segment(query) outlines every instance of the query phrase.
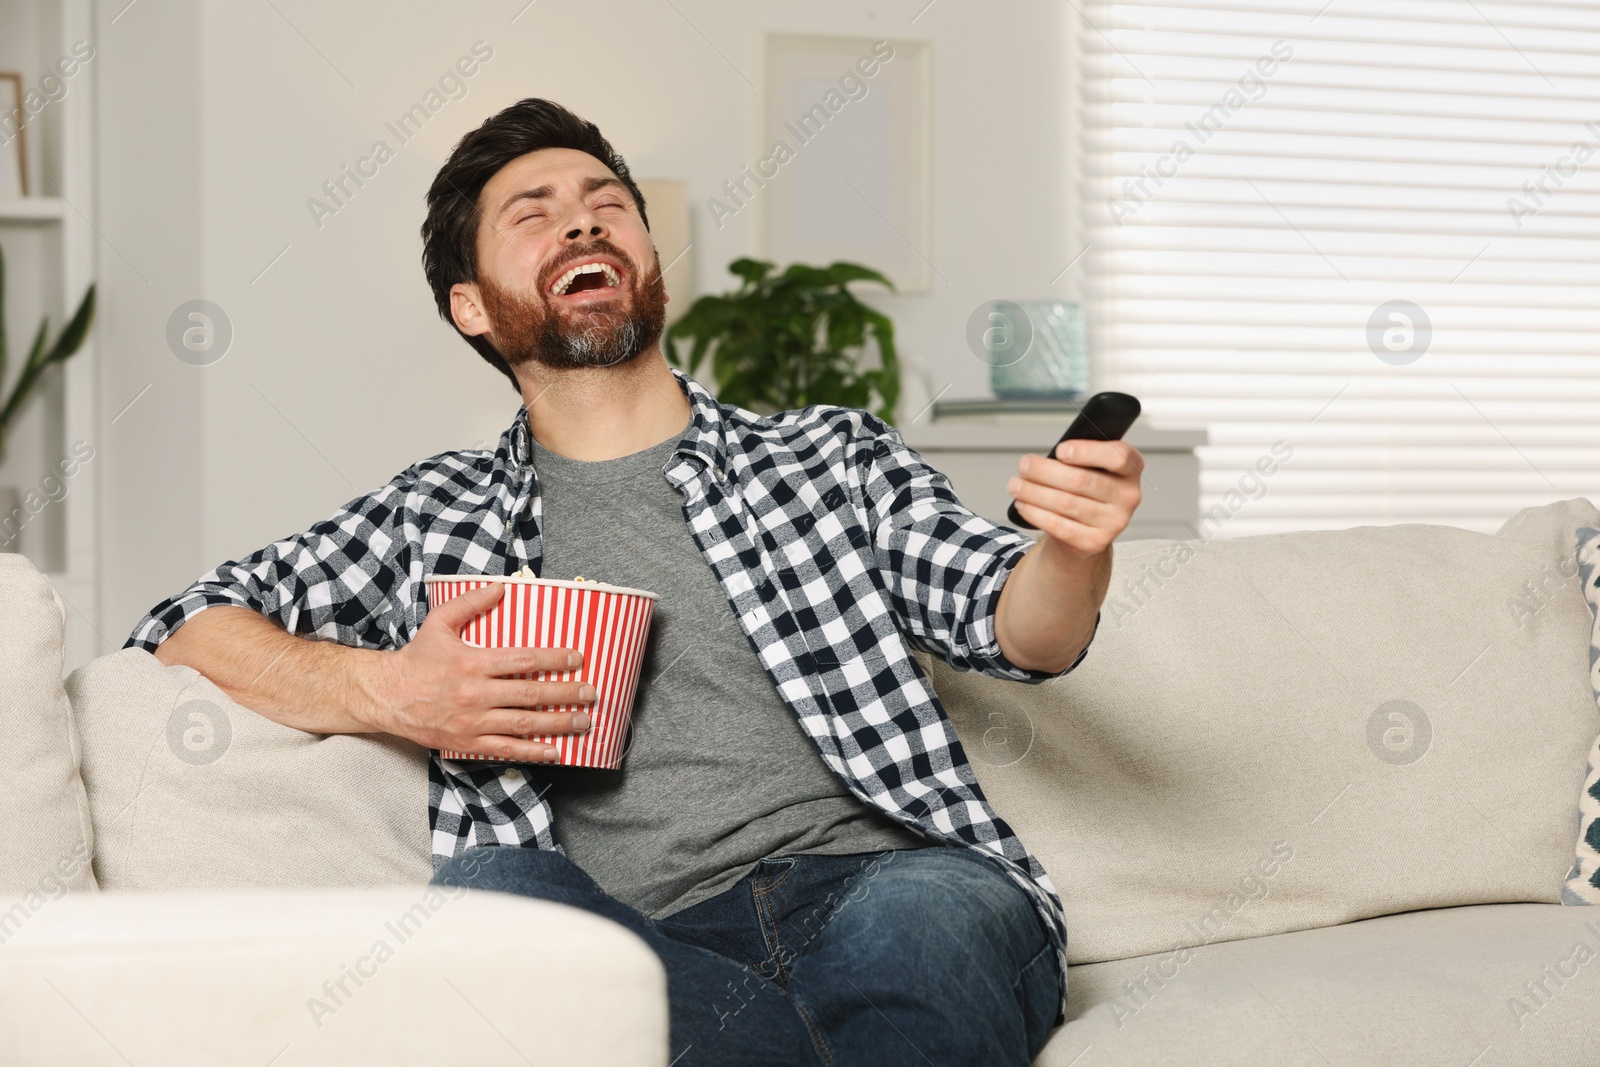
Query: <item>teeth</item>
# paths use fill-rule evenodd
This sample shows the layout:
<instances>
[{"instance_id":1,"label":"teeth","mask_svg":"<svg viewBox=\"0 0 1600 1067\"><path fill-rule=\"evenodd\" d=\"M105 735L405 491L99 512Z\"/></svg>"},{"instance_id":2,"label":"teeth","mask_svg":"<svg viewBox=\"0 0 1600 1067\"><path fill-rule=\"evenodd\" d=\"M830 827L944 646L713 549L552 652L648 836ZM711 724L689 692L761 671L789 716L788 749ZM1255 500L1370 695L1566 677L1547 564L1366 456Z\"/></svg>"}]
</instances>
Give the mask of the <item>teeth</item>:
<instances>
[{"instance_id":1,"label":"teeth","mask_svg":"<svg viewBox=\"0 0 1600 1067\"><path fill-rule=\"evenodd\" d=\"M620 287L620 276L616 270L608 264L600 263L588 263L570 269L557 279L552 288L552 292L558 295L563 295L576 277L585 274L598 272L603 273L609 286Z\"/></svg>"}]
</instances>

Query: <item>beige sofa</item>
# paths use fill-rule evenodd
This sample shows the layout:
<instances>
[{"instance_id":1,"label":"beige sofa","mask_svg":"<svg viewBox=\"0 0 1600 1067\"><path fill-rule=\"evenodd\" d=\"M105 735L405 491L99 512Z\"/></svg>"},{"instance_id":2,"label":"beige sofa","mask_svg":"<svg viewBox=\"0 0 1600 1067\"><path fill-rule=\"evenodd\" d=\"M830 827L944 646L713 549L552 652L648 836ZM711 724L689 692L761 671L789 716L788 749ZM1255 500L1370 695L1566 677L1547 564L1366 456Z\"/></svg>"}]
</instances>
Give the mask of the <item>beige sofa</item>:
<instances>
[{"instance_id":1,"label":"beige sofa","mask_svg":"<svg viewBox=\"0 0 1600 1067\"><path fill-rule=\"evenodd\" d=\"M1420 524L1207 542L1123 542L1095 647L1078 671L1054 683L1026 687L928 665L993 803L1045 863L1065 901L1070 935L1069 1016L1039 1064L1587 1064L1600 1062L1600 912L1559 903L1578 831L1578 797L1600 722L1588 675L1590 617L1572 573L1574 530L1600 522L1591 502L1574 499L1519 513L1495 536ZM60 684L61 601L20 557L0 555L0 717L8 736L0 858L0 932L0 1064L440 1062L466 1044L502 1062L668 1064L662 970L642 943L620 928L571 909L508 897L430 893L423 753L399 740L302 735L241 709L198 673L128 650L101 657Z\"/></svg>"}]
</instances>

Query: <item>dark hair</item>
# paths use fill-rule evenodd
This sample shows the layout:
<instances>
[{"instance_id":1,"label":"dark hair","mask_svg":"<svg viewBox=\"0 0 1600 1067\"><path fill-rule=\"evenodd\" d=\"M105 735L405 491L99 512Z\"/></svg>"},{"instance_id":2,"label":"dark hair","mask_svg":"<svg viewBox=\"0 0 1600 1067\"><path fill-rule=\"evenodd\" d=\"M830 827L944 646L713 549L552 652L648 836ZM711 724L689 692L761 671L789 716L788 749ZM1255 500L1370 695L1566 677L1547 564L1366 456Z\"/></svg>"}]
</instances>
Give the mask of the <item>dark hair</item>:
<instances>
[{"instance_id":1,"label":"dark hair","mask_svg":"<svg viewBox=\"0 0 1600 1067\"><path fill-rule=\"evenodd\" d=\"M476 243L480 213L478 198L485 184L506 165L525 154L546 148L566 148L586 152L604 164L622 181L634 199L647 232L649 228L644 199L627 166L592 122L586 121L560 105L544 99L526 98L500 111L460 139L437 174L427 194L427 216L421 228L424 270L441 317L455 327L449 304L453 284L477 280ZM519 389L516 377L507 362L486 337L462 334L464 339Z\"/></svg>"}]
</instances>

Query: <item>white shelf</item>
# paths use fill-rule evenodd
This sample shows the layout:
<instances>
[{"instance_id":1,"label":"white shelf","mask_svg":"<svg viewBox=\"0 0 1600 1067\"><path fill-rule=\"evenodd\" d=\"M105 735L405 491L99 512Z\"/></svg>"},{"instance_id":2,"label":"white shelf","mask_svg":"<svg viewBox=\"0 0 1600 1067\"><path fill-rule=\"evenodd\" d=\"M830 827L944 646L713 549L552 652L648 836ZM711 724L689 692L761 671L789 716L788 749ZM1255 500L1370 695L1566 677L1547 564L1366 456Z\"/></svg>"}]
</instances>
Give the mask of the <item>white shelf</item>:
<instances>
[{"instance_id":1,"label":"white shelf","mask_svg":"<svg viewBox=\"0 0 1600 1067\"><path fill-rule=\"evenodd\" d=\"M84 462L66 481L65 493L51 497L55 471L80 440L102 454L109 444L105 421L98 417L97 378L100 316L82 348L28 402L9 439L0 486L44 495L52 501L21 528L21 542L3 550L20 551L32 559L68 604L66 670L119 647L124 635L102 633L98 525L100 461ZM93 107L97 63L82 63L71 77L69 90L29 119L27 136L29 189L54 194L0 199L0 241L6 246L6 296L12 358L4 386L13 384L22 355L40 321L48 316L54 339L97 276L96 232L86 215L94 206ZM26 86L35 86L75 45L95 37L94 8L90 0L3 0L0 4L0 69L20 72Z\"/></svg>"},{"instance_id":2,"label":"white shelf","mask_svg":"<svg viewBox=\"0 0 1600 1067\"><path fill-rule=\"evenodd\" d=\"M1042 453L1072 420L1064 415L1027 413L1001 416L965 416L957 418L923 419L920 424L899 428L907 445L920 450L950 450ZM1141 420L1131 428L1125 439L1141 452L1190 452L1209 443L1208 430L1201 428L1176 428L1158 427Z\"/></svg>"},{"instance_id":3,"label":"white shelf","mask_svg":"<svg viewBox=\"0 0 1600 1067\"><path fill-rule=\"evenodd\" d=\"M65 200L57 197L26 197L22 198L0 198L0 223L7 222L39 223L58 222L64 220L70 210Z\"/></svg>"}]
</instances>

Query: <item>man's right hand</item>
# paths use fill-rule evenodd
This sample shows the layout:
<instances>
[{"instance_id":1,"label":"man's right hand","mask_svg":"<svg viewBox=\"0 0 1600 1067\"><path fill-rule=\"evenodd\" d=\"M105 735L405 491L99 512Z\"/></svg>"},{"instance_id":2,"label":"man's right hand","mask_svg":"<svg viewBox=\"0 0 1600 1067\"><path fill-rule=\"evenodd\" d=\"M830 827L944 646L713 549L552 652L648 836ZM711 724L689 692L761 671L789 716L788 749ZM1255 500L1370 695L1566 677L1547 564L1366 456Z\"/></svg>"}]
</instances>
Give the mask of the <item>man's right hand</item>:
<instances>
[{"instance_id":1,"label":"man's right hand","mask_svg":"<svg viewBox=\"0 0 1600 1067\"><path fill-rule=\"evenodd\" d=\"M506 584L494 581L432 608L412 641L397 651L381 654L382 668L374 680L369 712L372 729L406 738L429 748L463 752L518 762L554 762L556 748L522 736L582 733L590 727L588 714L539 710L551 706L593 704L596 690L586 682L542 681L509 677L520 673L573 671L583 664L578 650L558 648L480 648L467 644L460 636L462 628L501 599Z\"/></svg>"}]
</instances>

